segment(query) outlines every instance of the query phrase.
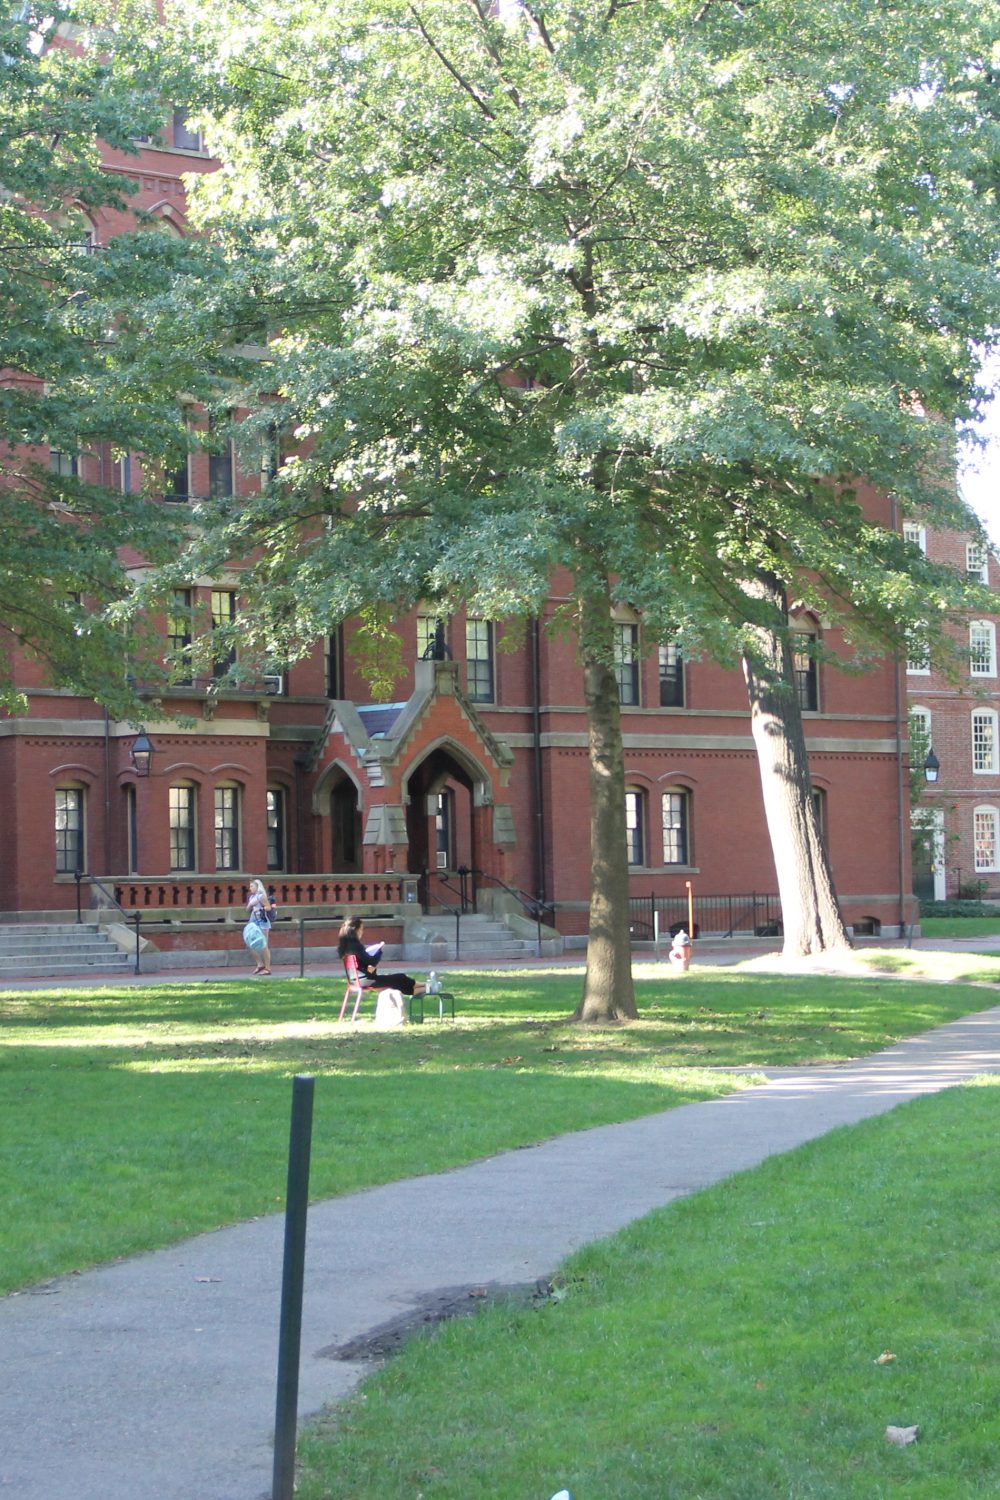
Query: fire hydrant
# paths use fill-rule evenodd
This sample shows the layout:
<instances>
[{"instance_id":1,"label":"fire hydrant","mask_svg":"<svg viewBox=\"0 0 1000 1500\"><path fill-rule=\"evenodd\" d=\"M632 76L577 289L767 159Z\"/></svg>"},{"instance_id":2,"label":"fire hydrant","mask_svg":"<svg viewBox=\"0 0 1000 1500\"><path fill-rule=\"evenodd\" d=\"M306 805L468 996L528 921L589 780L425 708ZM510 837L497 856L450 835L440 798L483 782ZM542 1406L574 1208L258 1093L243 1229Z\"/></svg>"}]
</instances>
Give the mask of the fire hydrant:
<instances>
[{"instance_id":1,"label":"fire hydrant","mask_svg":"<svg viewBox=\"0 0 1000 1500\"><path fill-rule=\"evenodd\" d=\"M686 973L690 965L692 950L691 940L686 931L682 928L675 934L669 954L669 961L674 973Z\"/></svg>"}]
</instances>

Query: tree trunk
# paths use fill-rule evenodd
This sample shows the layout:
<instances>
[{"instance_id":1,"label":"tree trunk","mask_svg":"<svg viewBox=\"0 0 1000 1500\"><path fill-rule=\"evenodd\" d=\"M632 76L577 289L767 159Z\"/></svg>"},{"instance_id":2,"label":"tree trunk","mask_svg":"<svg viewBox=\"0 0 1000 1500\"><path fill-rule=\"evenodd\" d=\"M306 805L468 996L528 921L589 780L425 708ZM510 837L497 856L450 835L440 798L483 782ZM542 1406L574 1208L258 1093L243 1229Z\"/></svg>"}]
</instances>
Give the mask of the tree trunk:
<instances>
[{"instance_id":1,"label":"tree trunk","mask_svg":"<svg viewBox=\"0 0 1000 1500\"><path fill-rule=\"evenodd\" d=\"M742 659L750 704L752 731L757 752L766 820L776 868L784 931L784 955L805 956L851 947L838 904L829 861L822 839L811 785L804 732L794 678L791 652L786 633L760 626L756 628L757 660ZM782 619L787 620L787 598L778 579L762 576L754 595L771 603Z\"/></svg>"},{"instance_id":2,"label":"tree trunk","mask_svg":"<svg viewBox=\"0 0 1000 1500\"><path fill-rule=\"evenodd\" d=\"M589 744L591 823L591 885L587 966L582 997L573 1019L590 1023L605 1023L638 1017L632 976L628 862L627 857L624 762L617 681L613 669L613 641L610 596L605 583L604 590L584 593L581 603L580 649L584 668Z\"/></svg>"}]
</instances>

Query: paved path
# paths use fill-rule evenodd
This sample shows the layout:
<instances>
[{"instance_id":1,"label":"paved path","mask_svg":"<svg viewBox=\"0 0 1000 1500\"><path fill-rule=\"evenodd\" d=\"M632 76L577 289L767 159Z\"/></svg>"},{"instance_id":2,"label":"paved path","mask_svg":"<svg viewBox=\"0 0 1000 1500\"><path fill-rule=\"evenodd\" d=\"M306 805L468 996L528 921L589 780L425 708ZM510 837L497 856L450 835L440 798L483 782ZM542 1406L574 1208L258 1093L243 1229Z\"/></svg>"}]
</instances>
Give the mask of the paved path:
<instances>
[{"instance_id":1,"label":"paved path","mask_svg":"<svg viewBox=\"0 0 1000 1500\"><path fill-rule=\"evenodd\" d=\"M564 1255L655 1208L829 1131L983 1072L1000 1072L1000 1006L938 1029L854 1065L791 1071L751 1090L630 1122L574 1134L447 1173L424 1177L316 1205L310 1210L300 1403L304 1415L344 1396L370 1367L331 1358L330 1347L364 1335L445 1287L532 1282L553 1272ZM269 1494L283 1222L280 1216L204 1235L177 1246L0 1301L0 1500L260 1500Z\"/></svg>"}]
</instances>

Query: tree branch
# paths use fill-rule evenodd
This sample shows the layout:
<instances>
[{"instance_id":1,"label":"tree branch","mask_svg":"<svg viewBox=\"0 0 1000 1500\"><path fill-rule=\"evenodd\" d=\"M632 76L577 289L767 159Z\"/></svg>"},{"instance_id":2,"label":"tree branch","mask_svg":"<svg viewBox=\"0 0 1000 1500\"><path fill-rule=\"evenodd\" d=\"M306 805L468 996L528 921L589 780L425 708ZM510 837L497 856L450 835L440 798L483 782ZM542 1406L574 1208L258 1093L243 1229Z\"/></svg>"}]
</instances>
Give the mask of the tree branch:
<instances>
[{"instance_id":1,"label":"tree branch","mask_svg":"<svg viewBox=\"0 0 1000 1500\"><path fill-rule=\"evenodd\" d=\"M453 65L431 37L415 7L411 3L408 7L424 40L447 71L478 107L492 122L497 118L494 113L473 87Z\"/></svg>"}]
</instances>

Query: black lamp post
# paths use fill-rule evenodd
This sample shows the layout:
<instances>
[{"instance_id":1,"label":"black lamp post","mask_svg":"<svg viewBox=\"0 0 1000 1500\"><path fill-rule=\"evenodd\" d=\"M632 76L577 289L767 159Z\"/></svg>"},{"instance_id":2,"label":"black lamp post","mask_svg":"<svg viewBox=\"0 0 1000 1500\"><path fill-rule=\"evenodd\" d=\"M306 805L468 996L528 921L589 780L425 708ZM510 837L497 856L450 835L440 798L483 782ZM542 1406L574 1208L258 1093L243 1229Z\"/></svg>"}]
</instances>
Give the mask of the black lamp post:
<instances>
[{"instance_id":1,"label":"black lamp post","mask_svg":"<svg viewBox=\"0 0 1000 1500\"><path fill-rule=\"evenodd\" d=\"M142 777L149 777L152 758L155 747L143 729L134 739L130 753L132 764L137 776Z\"/></svg>"},{"instance_id":2,"label":"black lamp post","mask_svg":"<svg viewBox=\"0 0 1000 1500\"><path fill-rule=\"evenodd\" d=\"M924 771L925 779L928 784L932 784L938 781L940 766L940 762L934 753L933 748L929 748L924 763Z\"/></svg>"}]
</instances>

